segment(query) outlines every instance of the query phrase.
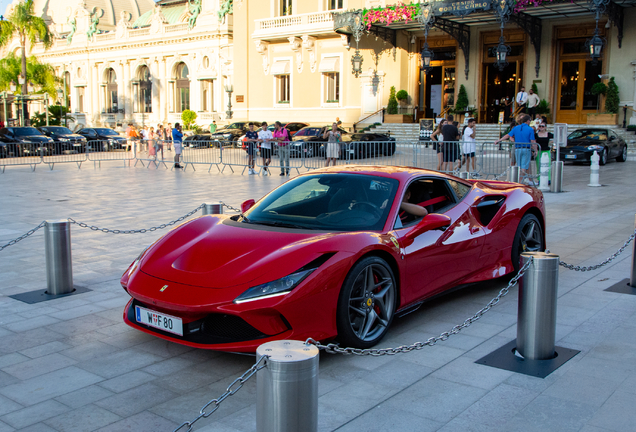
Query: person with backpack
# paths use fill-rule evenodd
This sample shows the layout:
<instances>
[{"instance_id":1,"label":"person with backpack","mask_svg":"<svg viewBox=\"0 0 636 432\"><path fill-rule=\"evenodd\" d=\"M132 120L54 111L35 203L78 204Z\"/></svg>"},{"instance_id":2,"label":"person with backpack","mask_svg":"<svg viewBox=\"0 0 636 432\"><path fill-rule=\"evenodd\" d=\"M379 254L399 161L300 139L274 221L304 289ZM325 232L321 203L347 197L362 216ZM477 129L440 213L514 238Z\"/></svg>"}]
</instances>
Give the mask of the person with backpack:
<instances>
[{"instance_id":1,"label":"person with backpack","mask_svg":"<svg viewBox=\"0 0 636 432\"><path fill-rule=\"evenodd\" d=\"M175 153L174 160L175 164L174 165L175 168L184 168L180 164L180 159L182 148L182 143L183 133L181 132L181 128L179 123L175 123L175 127L172 130L172 142L174 149Z\"/></svg>"},{"instance_id":2,"label":"person with backpack","mask_svg":"<svg viewBox=\"0 0 636 432\"><path fill-rule=\"evenodd\" d=\"M274 140L276 140L279 147L279 155L281 170L280 176L289 176L290 172L290 154L289 147L290 135L287 129L282 127L282 125L279 121L275 121L275 130L273 133Z\"/></svg>"}]
</instances>

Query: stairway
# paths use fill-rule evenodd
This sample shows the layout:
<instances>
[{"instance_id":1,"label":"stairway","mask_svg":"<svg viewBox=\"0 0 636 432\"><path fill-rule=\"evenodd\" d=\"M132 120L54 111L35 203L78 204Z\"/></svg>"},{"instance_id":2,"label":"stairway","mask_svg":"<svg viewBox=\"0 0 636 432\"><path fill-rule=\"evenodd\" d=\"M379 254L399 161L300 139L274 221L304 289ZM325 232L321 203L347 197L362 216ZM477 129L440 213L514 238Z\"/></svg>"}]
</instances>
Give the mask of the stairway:
<instances>
[{"instance_id":1,"label":"stairway","mask_svg":"<svg viewBox=\"0 0 636 432\"><path fill-rule=\"evenodd\" d=\"M410 142L419 140L419 124L406 124L384 123L371 129L371 131L385 134L389 132L391 136L395 137L397 142ZM500 132L507 130L507 125L491 124L476 124L476 142L490 142L494 141L500 137ZM615 125L613 126L603 126L611 129L625 140L628 145L629 152L636 152L636 136L633 131L628 131ZM594 127L589 125L568 125L569 132L579 128ZM548 131L553 131L553 125L548 125ZM460 132L464 126L460 125Z\"/></svg>"}]
</instances>

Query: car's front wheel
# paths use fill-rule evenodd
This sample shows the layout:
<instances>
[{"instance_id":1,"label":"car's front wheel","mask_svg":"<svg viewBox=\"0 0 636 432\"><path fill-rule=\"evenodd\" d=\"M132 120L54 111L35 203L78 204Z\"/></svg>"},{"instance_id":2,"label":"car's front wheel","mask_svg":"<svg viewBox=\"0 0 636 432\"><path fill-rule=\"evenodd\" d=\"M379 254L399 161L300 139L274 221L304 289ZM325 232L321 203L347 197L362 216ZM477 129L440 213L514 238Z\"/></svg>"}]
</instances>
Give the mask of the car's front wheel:
<instances>
[{"instance_id":1,"label":"car's front wheel","mask_svg":"<svg viewBox=\"0 0 636 432\"><path fill-rule=\"evenodd\" d=\"M608 154L607 149L605 149L601 152L600 156L599 163L600 166L604 166L607 162L608 158Z\"/></svg>"},{"instance_id":2,"label":"car's front wheel","mask_svg":"<svg viewBox=\"0 0 636 432\"><path fill-rule=\"evenodd\" d=\"M350 271L345 280L339 297L337 314L338 338L343 345L358 348L368 348L374 346L383 338L392 322L396 308L397 300L397 289L394 275L389 265L382 259L378 257L367 257L356 263Z\"/></svg>"},{"instance_id":3,"label":"car's front wheel","mask_svg":"<svg viewBox=\"0 0 636 432\"><path fill-rule=\"evenodd\" d=\"M521 220L519 224L513 241L511 257L515 271L518 271L520 267L520 257L523 252L541 252L545 250L543 230L538 218L532 214L526 214Z\"/></svg>"}]
</instances>

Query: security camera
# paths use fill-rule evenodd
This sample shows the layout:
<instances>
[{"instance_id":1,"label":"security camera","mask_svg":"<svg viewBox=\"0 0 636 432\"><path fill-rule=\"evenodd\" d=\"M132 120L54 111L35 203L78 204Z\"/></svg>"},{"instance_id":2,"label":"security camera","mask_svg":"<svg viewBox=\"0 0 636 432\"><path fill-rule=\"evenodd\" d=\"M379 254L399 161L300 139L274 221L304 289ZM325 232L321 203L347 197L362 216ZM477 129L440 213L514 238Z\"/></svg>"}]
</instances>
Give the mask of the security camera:
<instances>
[{"instance_id":1,"label":"security camera","mask_svg":"<svg viewBox=\"0 0 636 432\"><path fill-rule=\"evenodd\" d=\"M602 79L607 79L609 78L609 74L600 74L598 75L599 79L604 80Z\"/></svg>"}]
</instances>

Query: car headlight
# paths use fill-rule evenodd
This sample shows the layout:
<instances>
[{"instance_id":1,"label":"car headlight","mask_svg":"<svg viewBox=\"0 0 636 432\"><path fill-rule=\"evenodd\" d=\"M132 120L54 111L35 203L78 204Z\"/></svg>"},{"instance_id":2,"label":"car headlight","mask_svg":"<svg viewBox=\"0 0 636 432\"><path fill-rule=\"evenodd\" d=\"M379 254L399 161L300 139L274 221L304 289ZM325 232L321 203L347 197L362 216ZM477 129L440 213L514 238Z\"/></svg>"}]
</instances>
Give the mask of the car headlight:
<instances>
[{"instance_id":1,"label":"car headlight","mask_svg":"<svg viewBox=\"0 0 636 432\"><path fill-rule=\"evenodd\" d=\"M143 256L146 252L152 245L150 245L143 249L143 250L131 265L127 273L128 277L130 277L134 271L135 271L139 264Z\"/></svg>"},{"instance_id":2,"label":"car headlight","mask_svg":"<svg viewBox=\"0 0 636 432\"><path fill-rule=\"evenodd\" d=\"M288 294L290 292L316 269L312 269L302 270L274 281L266 283L250 288L235 299L233 303L237 304L257 300L279 296Z\"/></svg>"},{"instance_id":3,"label":"car headlight","mask_svg":"<svg viewBox=\"0 0 636 432\"><path fill-rule=\"evenodd\" d=\"M603 150L604 148L603 146L599 145L591 145L587 147L587 150L593 151L594 150Z\"/></svg>"}]
</instances>

